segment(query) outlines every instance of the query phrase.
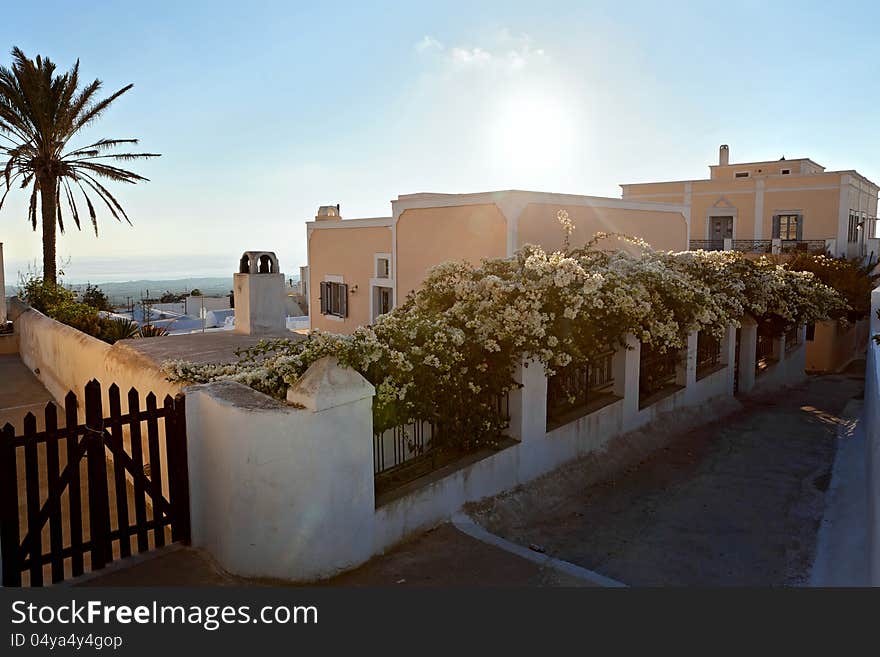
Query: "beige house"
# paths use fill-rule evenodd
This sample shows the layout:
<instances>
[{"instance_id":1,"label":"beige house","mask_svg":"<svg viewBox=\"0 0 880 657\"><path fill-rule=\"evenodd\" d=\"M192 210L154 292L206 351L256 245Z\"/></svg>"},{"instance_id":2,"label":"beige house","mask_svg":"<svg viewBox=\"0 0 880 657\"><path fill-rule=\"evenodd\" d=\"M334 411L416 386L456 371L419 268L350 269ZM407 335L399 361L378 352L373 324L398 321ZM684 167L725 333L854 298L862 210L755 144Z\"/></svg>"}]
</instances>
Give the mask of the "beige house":
<instances>
[{"instance_id":1,"label":"beige house","mask_svg":"<svg viewBox=\"0 0 880 657\"><path fill-rule=\"evenodd\" d=\"M689 209L685 204L511 190L468 194L444 194L426 193L403 195L392 201L391 216L342 220L339 206L321 206L314 221L307 222L310 328L336 333L350 333L358 326L370 324L420 285L430 267L448 260L465 260L477 265L482 258L509 257L524 244L538 244L547 249L561 248L564 234L556 216L559 210L566 210L574 225L572 244L584 244L598 231L615 232L640 237L659 250L684 250L688 248Z\"/></svg>"},{"instance_id":2,"label":"beige house","mask_svg":"<svg viewBox=\"0 0 880 657\"><path fill-rule=\"evenodd\" d=\"M680 181L622 184L622 197L626 200L684 204L691 208L690 248L729 249L761 253L783 253L798 250L829 253L835 256L855 257L878 254L875 227L877 210L878 186L854 170L830 171L808 158L738 163L730 163L728 145L721 145L718 164L710 165L709 178Z\"/></svg>"}]
</instances>

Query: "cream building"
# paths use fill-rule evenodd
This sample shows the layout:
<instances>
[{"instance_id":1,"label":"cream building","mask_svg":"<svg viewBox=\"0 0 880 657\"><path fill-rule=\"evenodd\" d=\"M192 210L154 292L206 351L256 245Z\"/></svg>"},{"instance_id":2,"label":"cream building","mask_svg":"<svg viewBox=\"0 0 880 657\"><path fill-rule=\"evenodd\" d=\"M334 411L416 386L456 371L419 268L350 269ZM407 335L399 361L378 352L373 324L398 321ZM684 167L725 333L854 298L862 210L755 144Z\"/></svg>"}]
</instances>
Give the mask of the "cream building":
<instances>
[{"instance_id":1,"label":"cream building","mask_svg":"<svg viewBox=\"0 0 880 657\"><path fill-rule=\"evenodd\" d=\"M556 216L559 210L566 210L574 225L571 244L584 244L600 231L624 233L644 239L656 249L679 250L688 249L689 208L682 202L663 202L510 190L468 194L423 193L403 195L392 201L391 216L342 220L339 206L322 206L314 220L307 223L310 328L336 333L350 333L358 326L371 324L377 316L389 311L422 283L429 268L447 260L464 260L477 265L482 258L509 257L524 244L538 244L549 250L561 248L564 234Z\"/></svg>"},{"instance_id":2,"label":"cream building","mask_svg":"<svg viewBox=\"0 0 880 657\"><path fill-rule=\"evenodd\" d=\"M728 249L766 253L800 250L829 253L835 256L855 257L878 254L875 230L878 194L878 186L854 170L830 171L808 158L738 163L730 163L728 145L721 145L718 164L710 165L709 179L629 184L621 184L623 200L684 204L691 208L690 239L691 248Z\"/></svg>"}]
</instances>

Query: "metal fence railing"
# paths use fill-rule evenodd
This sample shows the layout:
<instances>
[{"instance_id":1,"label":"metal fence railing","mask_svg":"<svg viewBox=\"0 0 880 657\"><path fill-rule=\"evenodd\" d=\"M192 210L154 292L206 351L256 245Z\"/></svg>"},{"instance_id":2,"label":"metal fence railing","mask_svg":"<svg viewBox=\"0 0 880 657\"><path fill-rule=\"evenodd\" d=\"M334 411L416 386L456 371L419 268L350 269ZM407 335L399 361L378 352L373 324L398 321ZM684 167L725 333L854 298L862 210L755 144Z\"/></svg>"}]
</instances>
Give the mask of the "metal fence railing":
<instances>
[{"instance_id":1,"label":"metal fence railing","mask_svg":"<svg viewBox=\"0 0 880 657\"><path fill-rule=\"evenodd\" d=\"M691 239L689 243L690 245L690 250L720 251L724 248L724 240L699 240Z\"/></svg>"},{"instance_id":2,"label":"metal fence railing","mask_svg":"<svg viewBox=\"0 0 880 657\"><path fill-rule=\"evenodd\" d=\"M700 378L710 371L715 369L721 362L721 344L719 340L711 334L704 331L699 331L697 340L696 377Z\"/></svg>"},{"instance_id":3,"label":"metal fence railing","mask_svg":"<svg viewBox=\"0 0 880 657\"><path fill-rule=\"evenodd\" d=\"M613 397L613 352L607 352L585 362L572 363L565 367L559 368L555 375L548 379L547 400L547 424L548 430L562 425L584 414L595 402Z\"/></svg>"},{"instance_id":4,"label":"metal fence railing","mask_svg":"<svg viewBox=\"0 0 880 657\"><path fill-rule=\"evenodd\" d=\"M792 326L787 328L785 335L785 349L787 353L798 348L801 343L801 332L798 326Z\"/></svg>"},{"instance_id":5,"label":"metal fence railing","mask_svg":"<svg viewBox=\"0 0 880 657\"><path fill-rule=\"evenodd\" d=\"M374 432L373 450L374 468L374 482L377 495L406 484L454 462L467 455L468 451L453 444L453 441L443 440L443 429L434 423L424 420L415 420L411 422L397 425L380 432ZM503 395L494 399L495 410L505 425L510 420L509 395Z\"/></svg>"},{"instance_id":6,"label":"metal fence railing","mask_svg":"<svg viewBox=\"0 0 880 657\"><path fill-rule=\"evenodd\" d=\"M639 382L639 392L640 406L647 399L667 387L674 385L676 381L677 367L681 359L680 351L671 350L663 352L642 343L640 355Z\"/></svg>"},{"instance_id":7,"label":"metal fence railing","mask_svg":"<svg viewBox=\"0 0 880 657\"><path fill-rule=\"evenodd\" d=\"M756 372L760 372L767 368L773 361L773 346L774 336L769 333L763 332L759 330L757 334L756 345L756 351L755 366Z\"/></svg>"}]
</instances>

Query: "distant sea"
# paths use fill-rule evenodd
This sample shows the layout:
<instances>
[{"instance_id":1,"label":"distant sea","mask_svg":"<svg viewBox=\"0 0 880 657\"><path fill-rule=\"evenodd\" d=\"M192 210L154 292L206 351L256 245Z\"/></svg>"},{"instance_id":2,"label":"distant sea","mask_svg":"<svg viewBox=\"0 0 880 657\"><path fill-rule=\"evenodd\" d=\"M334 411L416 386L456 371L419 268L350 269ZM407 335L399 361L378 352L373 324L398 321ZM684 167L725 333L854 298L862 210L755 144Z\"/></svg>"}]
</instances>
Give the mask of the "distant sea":
<instances>
[{"instance_id":1,"label":"distant sea","mask_svg":"<svg viewBox=\"0 0 880 657\"><path fill-rule=\"evenodd\" d=\"M183 293L198 289L205 295L226 295L232 290L232 273L236 270L237 258L225 256L170 256L150 257L135 256L131 257L79 257L60 267L63 272L63 284L76 290L90 283L101 288L114 304L124 304L130 299L136 301L145 296L160 297L164 292ZM20 275L40 268L33 262L7 261L5 265L6 295L17 294ZM287 277L299 280L298 267Z\"/></svg>"}]
</instances>

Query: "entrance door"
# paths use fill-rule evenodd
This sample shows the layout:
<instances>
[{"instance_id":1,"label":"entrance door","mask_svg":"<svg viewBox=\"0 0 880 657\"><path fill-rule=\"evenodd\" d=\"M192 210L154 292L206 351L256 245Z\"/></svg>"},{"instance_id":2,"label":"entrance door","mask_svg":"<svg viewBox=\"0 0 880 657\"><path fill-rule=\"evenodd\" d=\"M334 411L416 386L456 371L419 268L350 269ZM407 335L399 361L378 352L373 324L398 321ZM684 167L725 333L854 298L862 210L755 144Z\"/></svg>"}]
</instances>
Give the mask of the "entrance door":
<instances>
[{"instance_id":1,"label":"entrance door","mask_svg":"<svg viewBox=\"0 0 880 657\"><path fill-rule=\"evenodd\" d=\"M720 248L723 248L723 240L726 238L732 239L733 235L733 216L715 216L710 218L710 240L714 243L718 244Z\"/></svg>"}]
</instances>

